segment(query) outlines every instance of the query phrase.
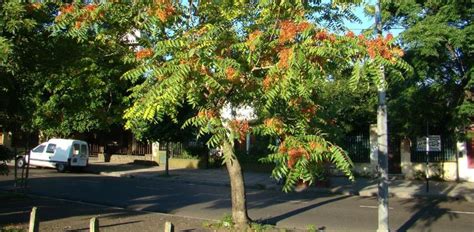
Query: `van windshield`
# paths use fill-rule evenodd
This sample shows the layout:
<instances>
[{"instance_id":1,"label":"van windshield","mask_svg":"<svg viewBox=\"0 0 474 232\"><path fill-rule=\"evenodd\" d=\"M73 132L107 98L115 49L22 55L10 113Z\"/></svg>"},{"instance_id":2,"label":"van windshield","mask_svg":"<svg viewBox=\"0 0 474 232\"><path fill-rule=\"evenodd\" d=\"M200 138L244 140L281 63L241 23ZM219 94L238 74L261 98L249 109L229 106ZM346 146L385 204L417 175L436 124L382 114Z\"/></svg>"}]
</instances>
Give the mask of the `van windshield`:
<instances>
[{"instance_id":1,"label":"van windshield","mask_svg":"<svg viewBox=\"0 0 474 232\"><path fill-rule=\"evenodd\" d=\"M38 146L31 151L36 152L40 153L43 152L43 151L45 147L45 145L40 145Z\"/></svg>"}]
</instances>

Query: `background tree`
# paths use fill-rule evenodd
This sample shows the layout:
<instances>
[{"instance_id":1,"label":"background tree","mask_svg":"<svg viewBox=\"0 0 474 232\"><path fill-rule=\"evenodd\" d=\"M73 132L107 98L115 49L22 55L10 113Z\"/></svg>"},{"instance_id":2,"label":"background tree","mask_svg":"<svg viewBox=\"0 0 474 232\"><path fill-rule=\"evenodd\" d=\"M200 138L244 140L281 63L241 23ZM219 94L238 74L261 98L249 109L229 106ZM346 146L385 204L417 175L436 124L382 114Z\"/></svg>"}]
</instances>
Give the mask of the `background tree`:
<instances>
[{"instance_id":1,"label":"background tree","mask_svg":"<svg viewBox=\"0 0 474 232\"><path fill-rule=\"evenodd\" d=\"M14 152L13 152L9 149L6 147L2 145L0 145L0 175L6 175L9 173L9 169L7 165L7 161L9 161L14 158Z\"/></svg>"},{"instance_id":2,"label":"background tree","mask_svg":"<svg viewBox=\"0 0 474 232\"><path fill-rule=\"evenodd\" d=\"M132 24L129 33L139 44L126 59L140 64L122 76L134 82L132 105L125 113L126 127L133 128L137 121L159 122L168 117L176 123L179 109L187 103L198 113L187 119L183 126L196 126L200 136L207 134L211 136L207 143L209 147L221 147L224 152L224 161L230 176L233 220L239 228L246 227L249 221L246 205L244 184L240 164L234 153L233 144L235 140L241 140L247 132L278 137L281 142L270 147L274 152L265 160L275 162L276 167L272 174L276 177L287 176L283 190L288 191L297 183L310 184L319 178L322 167L327 163L331 163L351 178L351 162L343 150L332 142L325 132L334 122L335 115L329 110L328 103L323 103L323 89L339 80L346 80L353 88L361 80L377 81L381 75L378 68L381 63L389 67L407 68L406 64L400 61L401 50L392 46L392 37L368 39L362 36L357 37L352 33L341 35L330 33L328 29L339 30L341 16L353 17L350 12L318 1L281 1L262 1L258 3L250 3L229 1L215 5L211 0L185 3L167 1L157 1L150 4L140 3L130 6L126 11ZM124 4L80 5L64 5L63 12L71 8L76 9L61 16L53 28L57 31L67 29L73 37L85 38L84 34L101 25L112 25L124 8ZM227 109L234 110L243 107L251 107L257 119L250 124L245 118L237 116L223 117ZM96 37L107 37L108 26L96 31ZM107 12L100 18L87 18L83 14L100 15L100 12Z\"/></svg>"},{"instance_id":3,"label":"background tree","mask_svg":"<svg viewBox=\"0 0 474 232\"><path fill-rule=\"evenodd\" d=\"M182 143L188 142L195 138L197 131L193 128L183 128L181 127L188 118L192 117L195 113L190 106L186 105L179 109L175 120L170 120L172 118L166 117L160 121L147 121L142 118L134 118L130 128L133 134L140 140L146 140L150 142L155 142L164 143L166 147L165 175L169 175L169 160L172 150L173 143L181 142Z\"/></svg>"},{"instance_id":4,"label":"background tree","mask_svg":"<svg viewBox=\"0 0 474 232\"><path fill-rule=\"evenodd\" d=\"M387 30L401 27L405 30L400 34L400 41L406 51L406 60L414 69L413 75L408 75L401 81L393 83L389 95L391 99L389 103L391 110L390 118L392 131L402 135L420 135L426 133L426 123L429 123L430 129L433 133L452 134L457 130L461 131L472 123L474 109L471 95L473 90L473 49L474 27L472 23L474 10L472 3L451 1L413 1L388 1L384 3L384 24Z\"/></svg>"},{"instance_id":5,"label":"background tree","mask_svg":"<svg viewBox=\"0 0 474 232\"><path fill-rule=\"evenodd\" d=\"M0 119L2 128L10 131L19 127L23 124L28 124L30 116L27 111L27 107L24 100L28 91L28 86L29 80L21 80L17 79L12 75L19 73L20 66L17 57L21 51L17 45L22 46L23 38L17 34L30 32L35 28L36 22L26 17L27 11L24 7L24 5L11 2L3 3L2 1L0 11L0 99Z\"/></svg>"},{"instance_id":6,"label":"background tree","mask_svg":"<svg viewBox=\"0 0 474 232\"><path fill-rule=\"evenodd\" d=\"M59 11L59 5L53 3L39 4L20 3L11 1L2 4L2 36L8 49L8 62L2 62L2 80L0 84L4 87L2 93L6 98L2 98L2 116L5 121L5 127L27 131L39 130L47 137L57 136L64 137L99 129L106 130L112 125L121 124L123 111L127 104L126 99L129 82L120 78L124 71L130 68L121 61L123 51L129 50L113 43L104 44L99 40L89 40L85 43L80 42L75 39L68 37L63 33L58 33L53 37L47 26L54 22Z\"/></svg>"}]
</instances>

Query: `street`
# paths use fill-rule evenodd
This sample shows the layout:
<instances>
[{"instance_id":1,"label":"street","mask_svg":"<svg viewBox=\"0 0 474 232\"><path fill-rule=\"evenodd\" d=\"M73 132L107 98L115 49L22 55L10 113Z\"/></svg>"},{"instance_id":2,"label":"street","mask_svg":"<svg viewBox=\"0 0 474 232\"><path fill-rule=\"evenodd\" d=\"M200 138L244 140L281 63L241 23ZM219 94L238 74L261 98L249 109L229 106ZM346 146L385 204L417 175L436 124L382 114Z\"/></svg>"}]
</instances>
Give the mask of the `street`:
<instances>
[{"instance_id":1,"label":"street","mask_svg":"<svg viewBox=\"0 0 474 232\"><path fill-rule=\"evenodd\" d=\"M159 212L191 217L207 219L220 219L226 214L230 214L230 191L229 187L183 183L164 179L158 180L108 177L85 173L59 173L51 169L36 169L32 168L30 173L29 186L32 194L70 200L124 208L138 211ZM377 203L375 198L308 192L286 194L282 192L267 190L247 189L247 195L249 214L252 219L257 221L276 225L280 227L304 229L311 225L317 228L323 228L327 231L375 231L377 227ZM462 201L435 199L406 199L390 198L389 206L390 226L392 231L404 231L408 230L423 231L473 231L474 203ZM13 172L8 176L0 176L0 190L10 189L13 184Z\"/></svg>"}]
</instances>

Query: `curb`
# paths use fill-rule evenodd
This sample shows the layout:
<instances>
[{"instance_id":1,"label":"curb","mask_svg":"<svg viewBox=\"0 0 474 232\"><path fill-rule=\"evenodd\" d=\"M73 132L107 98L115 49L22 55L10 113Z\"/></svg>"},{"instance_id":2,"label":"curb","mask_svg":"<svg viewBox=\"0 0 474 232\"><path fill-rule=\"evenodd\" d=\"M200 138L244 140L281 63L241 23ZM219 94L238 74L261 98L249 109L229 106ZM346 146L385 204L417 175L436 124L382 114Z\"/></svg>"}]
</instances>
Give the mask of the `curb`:
<instances>
[{"instance_id":1,"label":"curb","mask_svg":"<svg viewBox=\"0 0 474 232\"><path fill-rule=\"evenodd\" d=\"M430 193L416 193L402 192L394 193L392 192L388 194L389 198L394 197L404 199L416 198L429 199L436 199L449 200L458 201L458 200L470 202L474 202L474 200L472 196L464 195L450 195L446 194ZM377 197L378 193L377 192L369 191L360 191L357 195L365 197Z\"/></svg>"}]
</instances>

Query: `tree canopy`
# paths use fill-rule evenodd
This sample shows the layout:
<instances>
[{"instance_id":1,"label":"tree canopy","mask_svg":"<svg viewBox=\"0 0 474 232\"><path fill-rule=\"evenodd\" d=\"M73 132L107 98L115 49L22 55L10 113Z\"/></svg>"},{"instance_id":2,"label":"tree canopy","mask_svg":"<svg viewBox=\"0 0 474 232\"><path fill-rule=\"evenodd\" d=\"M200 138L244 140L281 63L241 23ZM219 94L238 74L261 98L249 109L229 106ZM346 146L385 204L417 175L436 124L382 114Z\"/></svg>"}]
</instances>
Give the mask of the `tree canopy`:
<instances>
[{"instance_id":1,"label":"tree canopy","mask_svg":"<svg viewBox=\"0 0 474 232\"><path fill-rule=\"evenodd\" d=\"M418 135L426 133L426 123L430 124L431 130L441 133L452 133L458 130L463 133L464 129L471 124L474 111L472 99L473 83L473 49L474 27L472 23L474 10L472 6L459 3L455 1L388 1L383 4L384 12L384 23L386 29L397 28L405 28L400 35L400 42L406 51L406 61L413 66L414 71L412 75L408 75L401 81L392 83L389 95L391 99L390 105L392 122L392 131L404 135Z\"/></svg>"},{"instance_id":2,"label":"tree canopy","mask_svg":"<svg viewBox=\"0 0 474 232\"><path fill-rule=\"evenodd\" d=\"M125 99L130 83L119 78L129 67L121 61L124 49L121 45L115 47L113 43L105 44L91 40L83 43L59 33L53 36L48 26L53 24L59 11L59 5L53 3L41 4L37 3L31 4L9 1L1 4L1 23L0 46L8 48L3 50L1 57L9 57L3 59L1 64L2 106L1 114L3 127L13 130L39 130L46 136L70 136L76 133L81 133L99 129L106 130L111 124L120 124L122 112L127 105Z\"/></svg>"},{"instance_id":3,"label":"tree canopy","mask_svg":"<svg viewBox=\"0 0 474 232\"><path fill-rule=\"evenodd\" d=\"M402 50L391 46L393 37L369 39L349 32L345 35L335 34L322 27L328 18L316 17L330 11L339 12L337 8L306 5L299 3L266 3L250 4L235 2L217 5L202 0L197 6L157 0L157 4L136 4L126 11L134 21L134 25L128 25L129 31L140 46L134 48L135 54L130 54L128 58L141 64L125 74L124 78L140 83L133 89L134 104L126 111L127 127L133 128L135 119L160 120L166 115L175 119L178 107L185 102L198 109L199 113L185 124L199 126L201 134L212 133L209 146L219 146L224 141L232 141L247 131L237 131L243 128L249 129L248 122L226 122L219 116L226 105L234 107L249 105L255 109L260 119L252 125L256 132L282 137L284 141L300 141L289 148L301 146L311 141L322 143L321 151L338 154L339 149L326 141L320 128L330 123L330 118L324 118L324 111L318 102L322 88L340 79L355 81L366 78L376 81L379 74L378 67L379 63L406 68L405 64L398 59L402 54ZM120 17L110 15L121 13L122 4L104 4L83 6L69 5L64 7L65 14L60 14L56 29L70 27L70 34L81 37L92 28L103 23L114 24ZM103 37L105 30L97 29L97 37ZM345 156L336 156L342 165Z\"/></svg>"},{"instance_id":4,"label":"tree canopy","mask_svg":"<svg viewBox=\"0 0 474 232\"><path fill-rule=\"evenodd\" d=\"M343 30L342 18L356 19L347 7L342 8L319 1L225 1L218 4L213 1L176 1L158 0L131 4L112 3L94 4L62 4L51 27L54 35L66 35L81 42L120 46L129 50L121 60L135 67L124 73L123 78L134 84L130 98L132 104L125 112L126 127L132 129L142 128L144 122L152 124L168 118L179 123L178 114L184 105L190 105L196 113L184 121L183 127L197 126L199 136L209 134L208 147L221 147L224 152L224 160L230 175L234 222L241 226L249 221L245 205L245 192L240 165L234 154L233 146L234 140L241 140L248 132L278 138L280 142L270 147L273 153L264 160L277 164L273 174L276 178L286 177L284 191L290 191L296 183L310 184L319 179L323 167L330 163L352 179L351 162L345 152L332 141L330 133L335 126L339 110L329 100L339 98L330 92L340 93L354 91L363 84L368 86L381 84L381 71L378 67L383 64L395 74L401 75L399 70L409 70L408 65L400 58L404 52L394 44L393 36L371 38ZM235 116L224 117L227 108L234 112L243 107L251 108L255 117L244 118Z\"/></svg>"}]
</instances>

